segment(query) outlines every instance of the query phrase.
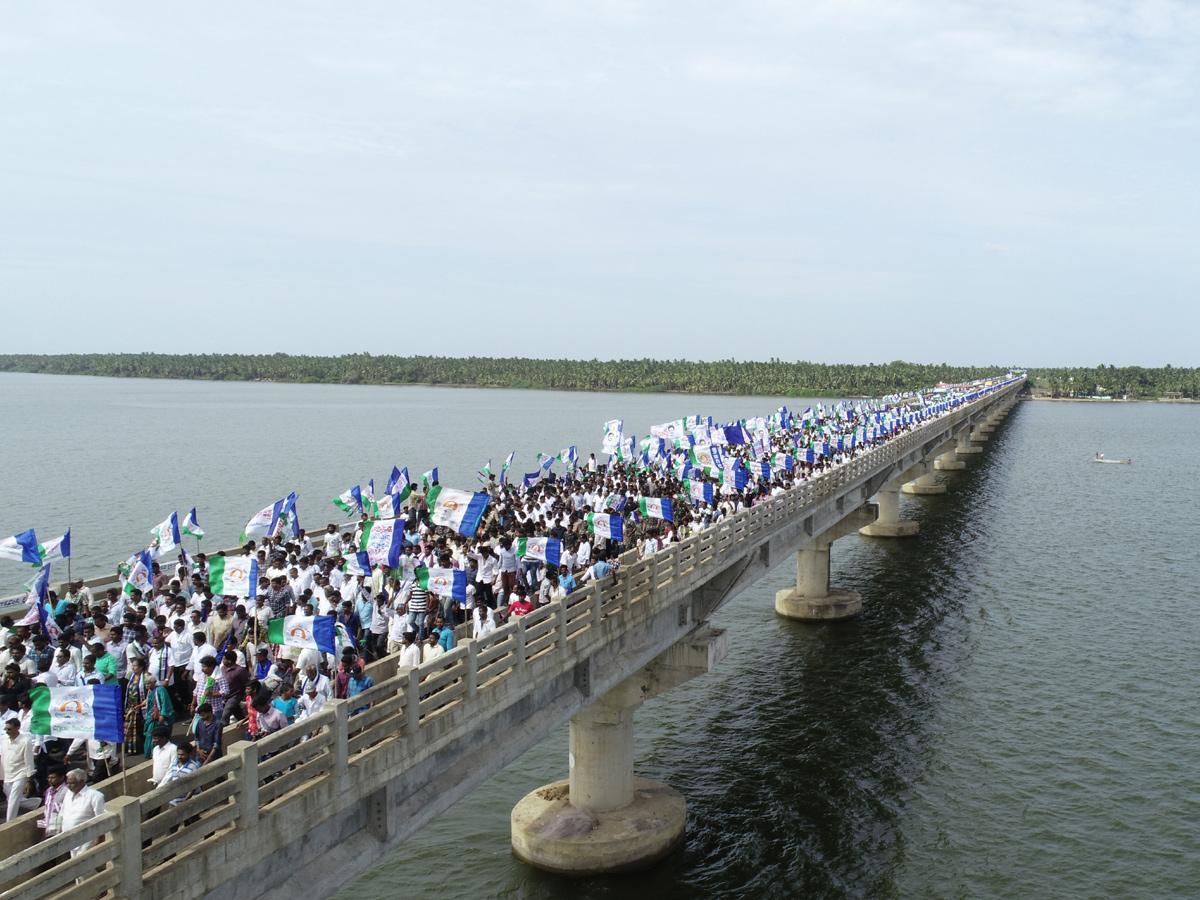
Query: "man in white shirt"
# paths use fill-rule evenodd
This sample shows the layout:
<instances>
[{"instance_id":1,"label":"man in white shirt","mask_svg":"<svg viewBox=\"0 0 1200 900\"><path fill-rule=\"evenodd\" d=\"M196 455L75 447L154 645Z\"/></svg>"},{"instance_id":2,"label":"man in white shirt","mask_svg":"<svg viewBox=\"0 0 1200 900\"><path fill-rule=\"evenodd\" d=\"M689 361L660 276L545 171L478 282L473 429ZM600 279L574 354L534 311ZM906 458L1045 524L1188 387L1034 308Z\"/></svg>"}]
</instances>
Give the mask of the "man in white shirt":
<instances>
[{"instance_id":1,"label":"man in white shirt","mask_svg":"<svg viewBox=\"0 0 1200 900\"><path fill-rule=\"evenodd\" d=\"M206 677L201 668L202 661L208 657L217 658L218 654L216 648L208 642L205 631L196 631L192 637L193 647L191 661L193 683L202 683Z\"/></svg>"},{"instance_id":2,"label":"man in white shirt","mask_svg":"<svg viewBox=\"0 0 1200 900\"><path fill-rule=\"evenodd\" d=\"M4 737L0 739L0 758L3 764L4 787L7 799L7 814L6 821L10 822L19 816L26 784L34 777L34 755L33 740L30 735L21 733L21 724L19 720L10 718L4 723Z\"/></svg>"},{"instance_id":3,"label":"man in white shirt","mask_svg":"<svg viewBox=\"0 0 1200 900\"><path fill-rule=\"evenodd\" d=\"M416 640L416 633L410 629L403 633L402 644L397 668L415 667L420 665L422 660L422 649Z\"/></svg>"},{"instance_id":4,"label":"man in white shirt","mask_svg":"<svg viewBox=\"0 0 1200 900\"><path fill-rule=\"evenodd\" d=\"M63 801L61 831L66 832L104 814L105 810L104 797L99 791L87 785L86 771L76 768L67 773L67 781L68 791ZM98 839L79 845L71 850L71 856L76 856L84 852L96 843Z\"/></svg>"},{"instance_id":5,"label":"man in white shirt","mask_svg":"<svg viewBox=\"0 0 1200 900\"><path fill-rule=\"evenodd\" d=\"M313 690L326 701L333 697L333 687L329 677L319 673L317 665L309 663L304 670L304 675L296 679L296 687L302 696Z\"/></svg>"}]
</instances>

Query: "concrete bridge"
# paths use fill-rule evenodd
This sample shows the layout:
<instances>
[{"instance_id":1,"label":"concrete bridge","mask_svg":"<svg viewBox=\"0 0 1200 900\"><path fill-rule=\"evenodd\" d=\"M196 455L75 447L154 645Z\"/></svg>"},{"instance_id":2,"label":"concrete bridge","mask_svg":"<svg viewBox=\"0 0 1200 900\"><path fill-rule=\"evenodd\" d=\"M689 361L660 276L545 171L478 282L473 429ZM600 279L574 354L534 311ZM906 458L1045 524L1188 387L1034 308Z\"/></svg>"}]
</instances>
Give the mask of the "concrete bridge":
<instances>
[{"instance_id":1,"label":"concrete bridge","mask_svg":"<svg viewBox=\"0 0 1200 900\"><path fill-rule=\"evenodd\" d=\"M0 900L82 900L103 895L142 900L322 900L358 875L443 811L563 724L570 722L568 778L530 793L512 812L512 842L515 855L542 868L571 873L626 871L649 865L679 846L684 839L685 799L667 785L634 777L634 712L643 701L711 669L725 655L726 635L708 625L707 618L783 561L797 555L797 587L777 594L778 614L814 622L857 615L863 598L829 584L831 545L856 529L869 536L897 538L917 533L917 524L899 519L899 491L926 494L944 491L932 472L961 467L1013 405L1025 378L1014 379L818 477L688 538L642 562L628 557L619 574L459 646L429 665L395 671L391 659L375 664L379 685L350 701L335 701L315 718L254 743L235 743L224 758L159 791L111 799L106 814L83 827L12 855L4 861ZM79 856L64 858L66 850L92 838L104 838ZM203 790L173 808L167 803L195 788Z\"/></svg>"}]
</instances>

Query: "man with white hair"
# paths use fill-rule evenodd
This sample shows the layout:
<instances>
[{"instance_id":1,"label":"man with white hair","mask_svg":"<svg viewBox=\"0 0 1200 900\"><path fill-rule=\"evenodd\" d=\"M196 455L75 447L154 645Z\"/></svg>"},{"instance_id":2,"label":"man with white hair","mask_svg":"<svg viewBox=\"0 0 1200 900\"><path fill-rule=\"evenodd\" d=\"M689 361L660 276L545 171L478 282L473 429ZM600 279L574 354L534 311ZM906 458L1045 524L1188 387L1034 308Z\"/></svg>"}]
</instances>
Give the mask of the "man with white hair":
<instances>
[{"instance_id":1,"label":"man with white hair","mask_svg":"<svg viewBox=\"0 0 1200 900\"><path fill-rule=\"evenodd\" d=\"M83 825L89 821L104 814L105 806L103 793L87 785L87 773L82 769L77 768L69 771L67 775L68 790L62 804L62 816L61 831L65 832ZM96 844L97 838L71 849L71 856L77 856Z\"/></svg>"}]
</instances>

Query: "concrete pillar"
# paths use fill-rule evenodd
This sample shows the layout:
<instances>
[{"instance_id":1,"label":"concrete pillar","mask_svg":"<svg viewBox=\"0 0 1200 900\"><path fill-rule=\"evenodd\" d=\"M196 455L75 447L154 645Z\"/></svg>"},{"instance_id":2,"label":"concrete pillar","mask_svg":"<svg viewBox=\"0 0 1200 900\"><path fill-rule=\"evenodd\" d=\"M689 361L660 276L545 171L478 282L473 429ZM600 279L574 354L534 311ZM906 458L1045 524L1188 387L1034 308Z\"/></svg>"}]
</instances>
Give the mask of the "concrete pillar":
<instances>
[{"instance_id":1,"label":"concrete pillar","mask_svg":"<svg viewBox=\"0 0 1200 900\"><path fill-rule=\"evenodd\" d=\"M871 537L904 537L917 535L920 527L916 521L899 519L899 484L893 482L884 486L876 495L878 506L878 517L874 523L859 529L860 534Z\"/></svg>"},{"instance_id":2,"label":"concrete pillar","mask_svg":"<svg viewBox=\"0 0 1200 900\"><path fill-rule=\"evenodd\" d=\"M966 466L965 462L957 459L955 450L950 450L940 455L934 463L934 468L939 471L949 471L962 469Z\"/></svg>"},{"instance_id":3,"label":"concrete pillar","mask_svg":"<svg viewBox=\"0 0 1200 900\"><path fill-rule=\"evenodd\" d=\"M842 620L860 615L862 607L862 596L857 592L830 586L830 550L834 541L873 521L877 515L874 506L868 505L854 511L797 552L797 584L795 588L779 591L776 596L775 606L777 614L790 619L809 622L822 622Z\"/></svg>"},{"instance_id":4,"label":"concrete pillar","mask_svg":"<svg viewBox=\"0 0 1200 900\"><path fill-rule=\"evenodd\" d=\"M596 813L630 805L634 798L634 713L639 704L619 709L610 709L609 704L601 702L571 718L569 729L569 794L573 805Z\"/></svg>"},{"instance_id":5,"label":"concrete pillar","mask_svg":"<svg viewBox=\"0 0 1200 900\"><path fill-rule=\"evenodd\" d=\"M901 488L903 493L911 495L932 495L945 493L947 489L945 485L935 480L933 464L925 461L913 470L920 473L914 480L904 483Z\"/></svg>"},{"instance_id":6,"label":"concrete pillar","mask_svg":"<svg viewBox=\"0 0 1200 900\"><path fill-rule=\"evenodd\" d=\"M546 871L577 876L631 872L647 868L681 847L685 839L686 803L682 795L664 783L634 776L634 713L643 701L711 670L727 653L726 634L703 623L692 635L672 647L571 719L569 730L569 779L544 786L523 797L511 814L512 851L517 858Z\"/></svg>"},{"instance_id":7,"label":"concrete pillar","mask_svg":"<svg viewBox=\"0 0 1200 900\"><path fill-rule=\"evenodd\" d=\"M964 431L957 437L956 456L961 456L970 454L983 453L983 447L973 446L971 442L971 435L966 431Z\"/></svg>"}]
</instances>

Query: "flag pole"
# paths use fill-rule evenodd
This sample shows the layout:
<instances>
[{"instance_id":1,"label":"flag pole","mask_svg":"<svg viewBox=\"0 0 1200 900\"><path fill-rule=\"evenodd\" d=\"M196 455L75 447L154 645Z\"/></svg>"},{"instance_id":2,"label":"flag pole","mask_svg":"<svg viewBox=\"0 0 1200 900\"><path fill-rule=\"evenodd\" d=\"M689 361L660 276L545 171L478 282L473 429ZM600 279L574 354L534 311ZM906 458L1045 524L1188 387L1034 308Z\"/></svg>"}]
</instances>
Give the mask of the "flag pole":
<instances>
[{"instance_id":1,"label":"flag pole","mask_svg":"<svg viewBox=\"0 0 1200 900\"><path fill-rule=\"evenodd\" d=\"M71 582L72 578L71 573L71 561L69 553L67 557L68 571L68 582ZM71 530L72 526L69 525L68 530L68 534Z\"/></svg>"}]
</instances>

